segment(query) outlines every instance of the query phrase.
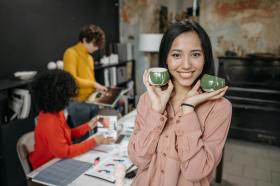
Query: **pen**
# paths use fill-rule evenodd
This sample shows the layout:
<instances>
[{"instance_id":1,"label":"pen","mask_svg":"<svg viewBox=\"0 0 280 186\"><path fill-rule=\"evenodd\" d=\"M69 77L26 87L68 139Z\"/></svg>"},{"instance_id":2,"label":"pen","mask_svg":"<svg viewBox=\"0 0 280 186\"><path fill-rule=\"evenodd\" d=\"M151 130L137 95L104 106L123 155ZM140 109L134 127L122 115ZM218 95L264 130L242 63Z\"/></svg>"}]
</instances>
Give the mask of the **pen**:
<instances>
[{"instance_id":1,"label":"pen","mask_svg":"<svg viewBox=\"0 0 280 186\"><path fill-rule=\"evenodd\" d=\"M101 172L110 173L110 170L102 169L104 170L98 170L98 172Z\"/></svg>"},{"instance_id":2,"label":"pen","mask_svg":"<svg viewBox=\"0 0 280 186\"><path fill-rule=\"evenodd\" d=\"M100 160L100 157L96 157L94 160L93 164L94 166L98 164Z\"/></svg>"},{"instance_id":3,"label":"pen","mask_svg":"<svg viewBox=\"0 0 280 186\"><path fill-rule=\"evenodd\" d=\"M113 161L121 162L125 161L122 159L113 159Z\"/></svg>"},{"instance_id":4,"label":"pen","mask_svg":"<svg viewBox=\"0 0 280 186\"><path fill-rule=\"evenodd\" d=\"M111 166L115 166L115 164L109 163L105 165L106 167Z\"/></svg>"},{"instance_id":5,"label":"pen","mask_svg":"<svg viewBox=\"0 0 280 186\"><path fill-rule=\"evenodd\" d=\"M104 153L108 153L108 151L101 150L93 149L93 151L103 152Z\"/></svg>"}]
</instances>

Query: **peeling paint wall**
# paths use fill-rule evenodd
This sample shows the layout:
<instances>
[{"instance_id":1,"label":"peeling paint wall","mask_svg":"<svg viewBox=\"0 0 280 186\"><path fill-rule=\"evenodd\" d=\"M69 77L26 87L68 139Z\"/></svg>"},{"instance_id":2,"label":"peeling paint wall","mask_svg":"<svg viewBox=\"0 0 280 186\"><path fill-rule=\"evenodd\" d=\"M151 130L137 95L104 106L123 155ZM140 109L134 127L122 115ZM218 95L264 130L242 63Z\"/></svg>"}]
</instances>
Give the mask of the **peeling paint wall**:
<instances>
[{"instance_id":1,"label":"peeling paint wall","mask_svg":"<svg viewBox=\"0 0 280 186\"><path fill-rule=\"evenodd\" d=\"M135 74L136 78L136 89L138 95L145 91L145 87L142 81L142 76L145 69L148 68L149 62L146 57L144 53L138 50L138 46L140 33L145 33L143 32L152 33L157 33L159 32L157 7L156 7L158 0L120 0L120 41L123 43L132 43L134 47L134 56L136 60L135 68L136 68Z\"/></svg>"},{"instance_id":2,"label":"peeling paint wall","mask_svg":"<svg viewBox=\"0 0 280 186\"><path fill-rule=\"evenodd\" d=\"M278 0L203 0L201 2L201 10L200 23L207 31L211 39L213 45L213 49L216 56L223 55L227 49L235 52L241 56L250 53L271 53L280 55L280 1Z\"/></svg>"}]
</instances>

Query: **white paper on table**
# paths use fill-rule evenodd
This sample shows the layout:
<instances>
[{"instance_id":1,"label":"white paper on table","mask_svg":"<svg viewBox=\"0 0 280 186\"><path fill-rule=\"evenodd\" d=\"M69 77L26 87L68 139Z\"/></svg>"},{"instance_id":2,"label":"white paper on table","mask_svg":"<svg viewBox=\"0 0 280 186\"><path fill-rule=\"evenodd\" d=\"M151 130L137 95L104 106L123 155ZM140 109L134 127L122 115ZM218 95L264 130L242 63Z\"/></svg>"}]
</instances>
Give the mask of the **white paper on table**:
<instances>
[{"instance_id":1,"label":"white paper on table","mask_svg":"<svg viewBox=\"0 0 280 186\"><path fill-rule=\"evenodd\" d=\"M130 136L132 133L134 129L135 121L135 117L133 116L129 118L121 121L119 121L120 126L121 125L123 125L123 128L121 134Z\"/></svg>"},{"instance_id":2,"label":"white paper on table","mask_svg":"<svg viewBox=\"0 0 280 186\"><path fill-rule=\"evenodd\" d=\"M135 121L136 117L135 115L131 115L129 116L125 116L125 117L120 119L118 122L118 124L123 126L123 129L133 129L135 125Z\"/></svg>"},{"instance_id":3,"label":"white paper on table","mask_svg":"<svg viewBox=\"0 0 280 186\"><path fill-rule=\"evenodd\" d=\"M88 150L88 152L74 158L77 160L78 160L90 163L94 163L94 160L98 157L101 159L99 160L106 159L108 157L108 153L97 151L90 150L89 152Z\"/></svg>"},{"instance_id":4,"label":"white paper on table","mask_svg":"<svg viewBox=\"0 0 280 186\"><path fill-rule=\"evenodd\" d=\"M135 123L135 116L130 116L130 117L120 120L119 119L119 123L122 123L123 127L134 127Z\"/></svg>"},{"instance_id":5,"label":"white paper on table","mask_svg":"<svg viewBox=\"0 0 280 186\"><path fill-rule=\"evenodd\" d=\"M106 128L98 128L98 132L96 134L104 135L104 137L111 137L115 140L117 140L118 135L117 137L117 131L112 129Z\"/></svg>"},{"instance_id":6,"label":"white paper on table","mask_svg":"<svg viewBox=\"0 0 280 186\"><path fill-rule=\"evenodd\" d=\"M125 149L127 152L127 149L129 141L130 138L126 136L122 139L122 140L120 144L121 148L121 149Z\"/></svg>"},{"instance_id":7,"label":"white paper on table","mask_svg":"<svg viewBox=\"0 0 280 186\"><path fill-rule=\"evenodd\" d=\"M98 145L94 148L91 150L96 151L108 153L111 153L117 150L118 150L119 146L119 144L101 144L103 145Z\"/></svg>"},{"instance_id":8,"label":"white paper on table","mask_svg":"<svg viewBox=\"0 0 280 186\"><path fill-rule=\"evenodd\" d=\"M113 182L116 180L114 175L115 171L116 164L120 164L119 163L123 164L126 168L127 169L131 168L133 165L131 161L126 157L128 156L123 156L120 154L116 154L112 155L106 159L102 160L98 165L87 170L85 174L101 178L102 179L109 180L107 181Z\"/></svg>"}]
</instances>

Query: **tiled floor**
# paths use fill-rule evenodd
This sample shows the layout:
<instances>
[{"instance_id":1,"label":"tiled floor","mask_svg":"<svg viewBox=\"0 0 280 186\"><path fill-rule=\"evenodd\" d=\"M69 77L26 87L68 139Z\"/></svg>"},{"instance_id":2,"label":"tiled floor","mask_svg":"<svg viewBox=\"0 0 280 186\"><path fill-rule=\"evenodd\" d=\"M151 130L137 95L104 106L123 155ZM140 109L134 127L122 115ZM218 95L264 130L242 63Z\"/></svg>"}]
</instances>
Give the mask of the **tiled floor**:
<instances>
[{"instance_id":1,"label":"tiled floor","mask_svg":"<svg viewBox=\"0 0 280 186\"><path fill-rule=\"evenodd\" d=\"M213 184L213 186L280 186L280 149L279 147L262 144L248 142L230 139L229 139L226 144L225 148L223 174L223 180L222 184Z\"/></svg>"}]
</instances>

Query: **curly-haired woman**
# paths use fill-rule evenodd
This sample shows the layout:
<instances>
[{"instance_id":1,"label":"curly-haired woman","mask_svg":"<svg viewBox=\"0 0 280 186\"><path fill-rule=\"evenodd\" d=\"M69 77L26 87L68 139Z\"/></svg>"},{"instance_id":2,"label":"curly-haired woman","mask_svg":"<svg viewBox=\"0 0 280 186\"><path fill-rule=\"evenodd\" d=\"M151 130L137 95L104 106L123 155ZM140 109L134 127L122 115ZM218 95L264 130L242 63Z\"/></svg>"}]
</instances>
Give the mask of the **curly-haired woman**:
<instances>
[{"instance_id":1,"label":"curly-haired woman","mask_svg":"<svg viewBox=\"0 0 280 186\"><path fill-rule=\"evenodd\" d=\"M107 119L98 119L98 117L94 117L88 122L73 129L69 128L64 111L68 104L71 98L77 94L77 87L74 79L69 73L62 70L52 70L40 74L33 83L32 87L35 103L40 112L38 116L38 122L34 132L35 132L35 142L34 151L28 156L33 169L35 169L54 158L70 158L84 153L99 144L109 143L113 142L112 138L106 138L101 135L97 135L82 142L77 144L72 144L72 139L80 137L95 127L99 120L104 125L108 124Z\"/></svg>"}]
</instances>

